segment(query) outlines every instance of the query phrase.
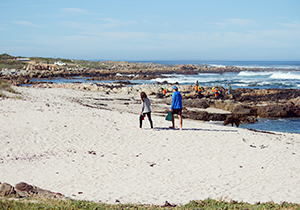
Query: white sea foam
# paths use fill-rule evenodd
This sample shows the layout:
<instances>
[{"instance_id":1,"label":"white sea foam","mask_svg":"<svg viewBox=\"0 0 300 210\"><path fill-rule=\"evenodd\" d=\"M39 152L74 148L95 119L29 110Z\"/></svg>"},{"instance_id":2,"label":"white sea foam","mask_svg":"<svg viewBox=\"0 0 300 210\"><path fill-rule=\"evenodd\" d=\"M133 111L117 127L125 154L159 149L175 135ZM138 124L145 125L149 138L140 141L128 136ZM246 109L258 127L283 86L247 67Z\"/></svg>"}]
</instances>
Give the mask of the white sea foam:
<instances>
[{"instance_id":1,"label":"white sea foam","mask_svg":"<svg viewBox=\"0 0 300 210\"><path fill-rule=\"evenodd\" d=\"M248 87L250 85L248 84L244 83L246 84L231 84L231 86L237 86L244 87Z\"/></svg>"},{"instance_id":2,"label":"white sea foam","mask_svg":"<svg viewBox=\"0 0 300 210\"><path fill-rule=\"evenodd\" d=\"M299 70L300 68L300 67L291 65L289 66L280 66L272 65L268 66L252 65L232 65L235 67L239 68L256 69L272 69L276 70L285 69L289 69L293 70L294 69ZM211 65L209 66L218 67L227 67L224 65Z\"/></svg>"},{"instance_id":3,"label":"white sea foam","mask_svg":"<svg viewBox=\"0 0 300 210\"><path fill-rule=\"evenodd\" d=\"M116 76L126 76L130 77L131 76L136 77L140 75L130 74L123 74L117 73Z\"/></svg>"},{"instance_id":4,"label":"white sea foam","mask_svg":"<svg viewBox=\"0 0 300 210\"><path fill-rule=\"evenodd\" d=\"M271 78L274 79L300 79L300 73L296 73L295 71L295 73L289 72L286 73L282 72L277 72L273 74L269 77Z\"/></svg>"},{"instance_id":5,"label":"white sea foam","mask_svg":"<svg viewBox=\"0 0 300 210\"><path fill-rule=\"evenodd\" d=\"M184 83L188 83L192 84L196 82L197 80L200 84L203 83L212 82L216 81L225 80L220 74L208 74L190 75L172 74L164 74L163 76L167 77L165 78L157 78L151 81L161 82L166 81L170 83L174 83L177 82L181 84Z\"/></svg>"},{"instance_id":6,"label":"white sea foam","mask_svg":"<svg viewBox=\"0 0 300 210\"><path fill-rule=\"evenodd\" d=\"M247 71L243 71L239 73L238 76L264 76L271 75L275 72L255 72Z\"/></svg>"},{"instance_id":7,"label":"white sea foam","mask_svg":"<svg viewBox=\"0 0 300 210\"><path fill-rule=\"evenodd\" d=\"M256 84L259 86L264 86L274 84L271 82L260 82Z\"/></svg>"},{"instance_id":8,"label":"white sea foam","mask_svg":"<svg viewBox=\"0 0 300 210\"><path fill-rule=\"evenodd\" d=\"M234 66L240 68L255 69L270 69L274 67L264 66L254 66L240 65L236 65L238 66Z\"/></svg>"},{"instance_id":9,"label":"white sea foam","mask_svg":"<svg viewBox=\"0 0 300 210\"><path fill-rule=\"evenodd\" d=\"M240 80L240 82L245 83L250 83L254 81L250 80Z\"/></svg>"},{"instance_id":10,"label":"white sea foam","mask_svg":"<svg viewBox=\"0 0 300 210\"><path fill-rule=\"evenodd\" d=\"M210 64L209 67L214 67L221 68L225 68L226 66L227 65L215 64Z\"/></svg>"},{"instance_id":11,"label":"white sea foam","mask_svg":"<svg viewBox=\"0 0 300 210\"><path fill-rule=\"evenodd\" d=\"M281 88L287 87L298 88L300 87L300 72L290 71L292 72L272 71L254 72L246 71L238 73L218 74L207 74L203 73L195 75L189 75L167 74L163 75L167 78L159 78L151 80L151 82L163 82L165 81L169 83L174 83L178 82L180 84L193 84L197 81L202 86L209 86L220 85L225 87L227 83L237 87L251 87L249 88L255 87L266 86L272 88L276 87Z\"/></svg>"},{"instance_id":12,"label":"white sea foam","mask_svg":"<svg viewBox=\"0 0 300 210\"><path fill-rule=\"evenodd\" d=\"M222 74L216 73L198 73L199 76L206 76L204 77L211 76L219 76Z\"/></svg>"}]
</instances>

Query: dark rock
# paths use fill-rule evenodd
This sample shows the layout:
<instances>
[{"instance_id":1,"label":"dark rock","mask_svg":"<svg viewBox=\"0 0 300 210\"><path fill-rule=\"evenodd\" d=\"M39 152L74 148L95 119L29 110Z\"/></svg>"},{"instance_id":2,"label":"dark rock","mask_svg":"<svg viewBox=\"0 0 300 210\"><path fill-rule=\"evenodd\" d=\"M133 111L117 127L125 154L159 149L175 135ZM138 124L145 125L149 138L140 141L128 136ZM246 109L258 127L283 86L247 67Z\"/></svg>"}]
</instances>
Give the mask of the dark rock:
<instances>
[{"instance_id":1,"label":"dark rock","mask_svg":"<svg viewBox=\"0 0 300 210\"><path fill-rule=\"evenodd\" d=\"M17 184L16 185L15 187L16 191L20 191L31 192L33 190L33 186L30 185L24 182L21 182Z\"/></svg>"},{"instance_id":2,"label":"dark rock","mask_svg":"<svg viewBox=\"0 0 300 210\"><path fill-rule=\"evenodd\" d=\"M257 118L249 116L246 116L246 117L242 119L243 123L254 123L258 122Z\"/></svg>"},{"instance_id":3,"label":"dark rock","mask_svg":"<svg viewBox=\"0 0 300 210\"><path fill-rule=\"evenodd\" d=\"M188 70L194 70L198 68L191 64L188 65L182 65L178 66L179 70L187 71Z\"/></svg>"},{"instance_id":4,"label":"dark rock","mask_svg":"<svg viewBox=\"0 0 300 210\"><path fill-rule=\"evenodd\" d=\"M186 99L188 100L183 100L183 106L187 107L200 108L205 109L209 107L210 107L209 104L209 102L205 99Z\"/></svg>"},{"instance_id":5,"label":"dark rock","mask_svg":"<svg viewBox=\"0 0 300 210\"><path fill-rule=\"evenodd\" d=\"M285 107L278 105L266 105L268 106L259 107L257 111L257 115L260 117L264 118L277 117L294 117L294 115L292 111L287 107Z\"/></svg>"},{"instance_id":6,"label":"dark rock","mask_svg":"<svg viewBox=\"0 0 300 210\"><path fill-rule=\"evenodd\" d=\"M176 207L176 205L173 205L171 204L167 201L164 202L166 203L162 206L160 207Z\"/></svg>"},{"instance_id":7,"label":"dark rock","mask_svg":"<svg viewBox=\"0 0 300 210\"><path fill-rule=\"evenodd\" d=\"M156 93L156 97L159 98L164 98L164 95L161 93Z\"/></svg>"},{"instance_id":8,"label":"dark rock","mask_svg":"<svg viewBox=\"0 0 300 210\"><path fill-rule=\"evenodd\" d=\"M0 196L8 196L14 194L15 194L15 192L14 187L7 183L3 183L1 184L0 185Z\"/></svg>"},{"instance_id":9,"label":"dark rock","mask_svg":"<svg viewBox=\"0 0 300 210\"><path fill-rule=\"evenodd\" d=\"M17 183L15 187L16 193L19 197L34 197L49 198L53 198L64 197L63 195L59 193L55 193L48 190L44 190L38 187L30 185L24 182Z\"/></svg>"},{"instance_id":10,"label":"dark rock","mask_svg":"<svg viewBox=\"0 0 300 210\"><path fill-rule=\"evenodd\" d=\"M295 104L293 105L300 106L300 97L295 98L290 100L291 101Z\"/></svg>"},{"instance_id":11,"label":"dark rock","mask_svg":"<svg viewBox=\"0 0 300 210\"><path fill-rule=\"evenodd\" d=\"M233 97L238 101L243 102L255 102L262 101L275 102L279 102L283 100L288 100L296 98L300 96L300 90L294 89L234 89L236 90L232 90Z\"/></svg>"},{"instance_id":12,"label":"dark rock","mask_svg":"<svg viewBox=\"0 0 300 210\"><path fill-rule=\"evenodd\" d=\"M36 193L33 190L33 186L28 184L24 182L21 182L15 185L16 194L21 197L31 197L32 195L32 194Z\"/></svg>"},{"instance_id":13,"label":"dark rock","mask_svg":"<svg viewBox=\"0 0 300 210\"><path fill-rule=\"evenodd\" d=\"M257 109L254 107L252 107L244 105L237 105L232 111L235 115L244 116L256 116L257 114Z\"/></svg>"},{"instance_id":14,"label":"dark rock","mask_svg":"<svg viewBox=\"0 0 300 210\"><path fill-rule=\"evenodd\" d=\"M213 113L209 113L204 111L199 112L193 111L184 111L183 117L197 120L210 121L224 121L227 117L228 114Z\"/></svg>"}]
</instances>

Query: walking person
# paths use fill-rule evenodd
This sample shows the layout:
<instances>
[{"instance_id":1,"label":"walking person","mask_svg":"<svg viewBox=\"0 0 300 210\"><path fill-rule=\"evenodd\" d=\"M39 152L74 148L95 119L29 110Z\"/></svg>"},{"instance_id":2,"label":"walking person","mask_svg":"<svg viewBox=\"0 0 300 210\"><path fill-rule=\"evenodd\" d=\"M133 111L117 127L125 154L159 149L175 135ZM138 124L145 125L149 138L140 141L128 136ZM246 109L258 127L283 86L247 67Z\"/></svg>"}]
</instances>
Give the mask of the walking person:
<instances>
[{"instance_id":1,"label":"walking person","mask_svg":"<svg viewBox=\"0 0 300 210\"><path fill-rule=\"evenodd\" d=\"M148 118L148 119L150 123L151 128L153 131L153 123L151 117L151 112L150 105L151 105L150 101L145 92L141 92L142 109L140 115L139 119L140 127L138 128L142 129L142 121L144 118L146 114Z\"/></svg>"},{"instance_id":2,"label":"walking person","mask_svg":"<svg viewBox=\"0 0 300 210\"><path fill-rule=\"evenodd\" d=\"M228 95L232 94L231 93L231 87L228 83L227 85L228 89Z\"/></svg>"},{"instance_id":3,"label":"walking person","mask_svg":"<svg viewBox=\"0 0 300 210\"><path fill-rule=\"evenodd\" d=\"M166 88L163 88L163 96L167 95L166 94Z\"/></svg>"},{"instance_id":4,"label":"walking person","mask_svg":"<svg viewBox=\"0 0 300 210\"><path fill-rule=\"evenodd\" d=\"M218 88L214 87L212 89L213 94L214 92L215 98L216 99L220 98L219 97L219 95Z\"/></svg>"},{"instance_id":5,"label":"walking person","mask_svg":"<svg viewBox=\"0 0 300 210\"><path fill-rule=\"evenodd\" d=\"M170 110L172 113L172 127L169 127L173 129L175 128L175 125L174 114L177 114L179 119L180 126L180 130L182 130L182 108L183 110L182 102L182 98L181 94L178 90L177 86L175 86L173 87L172 104Z\"/></svg>"},{"instance_id":6,"label":"walking person","mask_svg":"<svg viewBox=\"0 0 300 210\"><path fill-rule=\"evenodd\" d=\"M197 93L199 90L199 85L198 81L196 81L195 86L195 92Z\"/></svg>"}]
</instances>

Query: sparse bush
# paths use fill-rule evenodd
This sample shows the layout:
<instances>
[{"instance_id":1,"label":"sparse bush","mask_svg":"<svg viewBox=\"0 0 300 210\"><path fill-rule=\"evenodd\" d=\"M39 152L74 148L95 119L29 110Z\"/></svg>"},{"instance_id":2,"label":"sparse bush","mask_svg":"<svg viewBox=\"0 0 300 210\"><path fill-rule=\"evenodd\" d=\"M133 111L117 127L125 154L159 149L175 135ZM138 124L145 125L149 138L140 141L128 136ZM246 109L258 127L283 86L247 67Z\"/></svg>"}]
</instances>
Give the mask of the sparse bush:
<instances>
[{"instance_id":1,"label":"sparse bush","mask_svg":"<svg viewBox=\"0 0 300 210\"><path fill-rule=\"evenodd\" d=\"M12 88L10 84L7 83L1 79L0 80L0 97L4 97L4 98L8 97L2 92L2 90L15 94L20 94L20 93L16 91ZM17 98L21 98L20 96L18 97L14 97Z\"/></svg>"},{"instance_id":2,"label":"sparse bush","mask_svg":"<svg viewBox=\"0 0 300 210\"><path fill-rule=\"evenodd\" d=\"M12 200L8 198L0 198L0 209L64 209L70 210L85 209L136 209L166 209L170 210L172 209L177 210L198 209L209 210L213 209L217 210L222 209L254 209L271 209L275 210L284 209L300 209L300 205L296 204L288 203L284 202L280 204L275 204L274 202L262 203L255 204L253 205L248 203L232 201L231 202L227 202L220 200L207 199L202 201L192 201L186 205L178 206L167 205L165 206L150 205L130 204L118 204L114 205L101 203L97 203L88 201L76 200L41 199L28 199Z\"/></svg>"}]
</instances>

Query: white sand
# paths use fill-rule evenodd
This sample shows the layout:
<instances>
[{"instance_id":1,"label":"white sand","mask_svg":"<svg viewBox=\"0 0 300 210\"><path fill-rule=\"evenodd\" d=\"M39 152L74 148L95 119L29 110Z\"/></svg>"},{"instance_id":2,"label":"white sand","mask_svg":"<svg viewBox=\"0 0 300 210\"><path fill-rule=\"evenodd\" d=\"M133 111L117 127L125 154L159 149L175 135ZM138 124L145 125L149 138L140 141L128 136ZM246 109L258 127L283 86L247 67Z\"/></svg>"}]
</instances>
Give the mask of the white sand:
<instances>
[{"instance_id":1,"label":"white sand","mask_svg":"<svg viewBox=\"0 0 300 210\"><path fill-rule=\"evenodd\" d=\"M272 201L279 203L283 201L300 203L300 135L279 133L273 134L260 133L229 126L220 126L189 120L184 120L183 131L167 129L171 124L162 117L153 116L155 130L151 132L148 120L143 121L144 130L137 129L138 123L138 115L124 112L92 108L73 102L74 98L95 97L101 98L113 97L100 92L91 92L67 89L39 89L22 87L17 90L23 93L24 100L10 99L0 100L0 181L14 185L19 182L23 181L41 188L61 193L71 198L82 199L112 203L118 200L122 203L132 203L163 204L167 201L173 204L184 204L192 200L211 198L215 199L224 198L253 203ZM115 101L110 101L110 107ZM106 101L97 101L101 103Z\"/></svg>"}]
</instances>

